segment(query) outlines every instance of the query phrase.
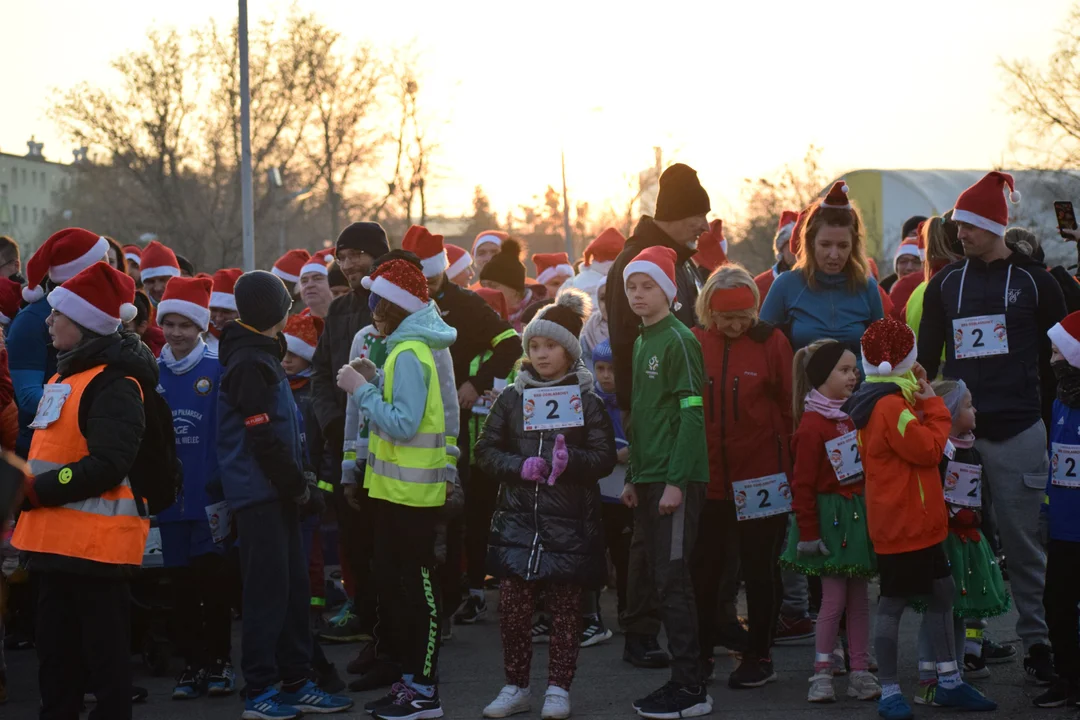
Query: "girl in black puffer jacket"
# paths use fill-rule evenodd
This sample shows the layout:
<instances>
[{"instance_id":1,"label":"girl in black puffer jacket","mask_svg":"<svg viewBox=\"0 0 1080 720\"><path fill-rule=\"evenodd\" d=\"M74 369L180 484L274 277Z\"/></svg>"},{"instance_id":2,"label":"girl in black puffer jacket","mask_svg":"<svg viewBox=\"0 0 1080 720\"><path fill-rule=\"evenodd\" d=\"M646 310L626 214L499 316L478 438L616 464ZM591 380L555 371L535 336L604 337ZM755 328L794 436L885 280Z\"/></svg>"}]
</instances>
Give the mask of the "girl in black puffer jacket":
<instances>
[{"instance_id":1,"label":"girl in black puffer jacket","mask_svg":"<svg viewBox=\"0 0 1080 720\"><path fill-rule=\"evenodd\" d=\"M606 575L599 480L610 474L616 463L615 437L602 400L592 392L593 378L581 363L580 331L591 304L587 295L577 290L564 290L556 304L543 309L523 331L528 360L522 367L513 387L505 389L495 403L475 447L475 457L485 473L501 482L489 540L488 571L500 579L500 620L507 684L483 714L490 718L528 710L530 703L531 626L535 591L542 585L552 618L549 677L542 718L568 718L570 711L568 691L575 671L581 631L580 601L583 588L599 589ZM569 392L537 398L534 393L566 387Z\"/></svg>"}]
</instances>

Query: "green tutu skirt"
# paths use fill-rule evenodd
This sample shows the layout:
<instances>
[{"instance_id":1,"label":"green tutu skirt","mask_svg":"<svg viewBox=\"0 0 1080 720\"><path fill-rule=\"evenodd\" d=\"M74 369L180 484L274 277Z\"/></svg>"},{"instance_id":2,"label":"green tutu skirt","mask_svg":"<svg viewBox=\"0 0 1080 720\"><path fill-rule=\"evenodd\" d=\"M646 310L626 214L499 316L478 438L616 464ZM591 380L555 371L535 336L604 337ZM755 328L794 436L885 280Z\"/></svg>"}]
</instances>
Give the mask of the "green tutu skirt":
<instances>
[{"instance_id":1,"label":"green tutu skirt","mask_svg":"<svg viewBox=\"0 0 1080 720\"><path fill-rule=\"evenodd\" d=\"M980 534L979 542L967 541L950 531L944 542L944 548L949 561L955 585L953 610L955 616L963 618L986 618L1006 614L1011 606L1011 598L1006 589L1001 570L986 539Z\"/></svg>"},{"instance_id":2,"label":"green tutu skirt","mask_svg":"<svg viewBox=\"0 0 1080 720\"><path fill-rule=\"evenodd\" d=\"M799 539L798 529L792 516L794 526L789 534L788 545L780 560L782 567L807 575L869 578L876 575L876 558L868 533L864 496L856 495L849 499L837 494L817 494L817 500L820 535L831 555L799 556L797 550Z\"/></svg>"}]
</instances>

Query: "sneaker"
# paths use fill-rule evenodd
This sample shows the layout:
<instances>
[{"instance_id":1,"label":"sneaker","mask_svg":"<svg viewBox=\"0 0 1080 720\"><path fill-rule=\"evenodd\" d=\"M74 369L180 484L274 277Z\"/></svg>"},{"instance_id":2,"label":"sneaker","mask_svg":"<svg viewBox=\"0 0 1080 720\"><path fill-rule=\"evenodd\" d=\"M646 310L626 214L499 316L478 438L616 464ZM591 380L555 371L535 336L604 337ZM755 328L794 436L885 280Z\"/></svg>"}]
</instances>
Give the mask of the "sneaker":
<instances>
[{"instance_id":1,"label":"sneaker","mask_svg":"<svg viewBox=\"0 0 1080 720\"><path fill-rule=\"evenodd\" d=\"M1032 646L1024 660L1024 667L1029 680L1038 685L1046 686L1052 683L1054 677L1050 646L1040 643Z\"/></svg>"},{"instance_id":2,"label":"sneaker","mask_svg":"<svg viewBox=\"0 0 1080 720\"><path fill-rule=\"evenodd\" d=\"M763 671L767 677L767 682L771 683L778 681L778 674L775 672L773 660L770 658L761 660L760 663Z\"/></svg>"},{"instance_id":3,"label":"sneaker","mask_svg":"<svg viewBox=\"0 0 1080 720\"><path fill-rule=\"evenodd\" d=\"M373 717L382 720L422 720L443 717L443 712L437 691L430 697L424 696L411 687L403 686L392 703L377 710L373 713Z\"/></svg>"},{"instance_id":4,"label":"sneaker","mask_svg":"<svg viewBox=\"0 0 1080 720\"><path fill-rule=\"evenodd\" d=\"M505 685L494 700L483 709L483 718L504 718L515 714L529 712L531 708L531 692L529 688L523 688L513 685Z\"/></svg>"},{"instance_id":5,"label":"sneaker","mask_svg":"<svg viewBox=\"0 0 1080 720\"><path fill-rule=\"evenodd\" d=\"M545 699L541 716L542 720L567 720L571 714L571 705L568 691L556 686L549 686L545 693Z\"/></svg>"},{"instance_id":6,"label":"sneaker","mask_svg":"<svg viewBox=\"0 0 1080 720\"><path fill-rule=\"evenodd\" d=\"M218 697L230 695L235 691L235 672L232 666L228 661L218 660L211 668L207 677L207 695L214 697Z\"/></svg>"},{"instance_id":7,"label":"sneaker","mask_svg":"<svg viewBox=\"0 0 1080 720\"><path fill-rule=\"evenodd\" d=\"M744 655L738 667L729 676L728 686L733 689L742 689L762 687L772 679L775 674L768 672L759 659Z\"/></svg>"},{"instance_id":8,"label":"sneaker","mask_svg":"<svg viewBox=\"0 0 1080 720\"><path fill-rule=\"evenodd\" d=\"M982 644L982 651L981 656L987 664L991 665L1004 663L1012 661L1017 655L1017 650L1015 646L1008 644L1000 644L984 637Z\"/></svg>"},{"instance_id":9,"label":"sneaker","mask_svg":"<svg viewBox=\"0 0 1080 720\"><path fill-rule=\"evenodd\" d=\"M935 679L933 682L925 685L920 685L919 690L914 697L914 702L918 705L933 706L936 693L937 683Z\"/></svg>"},{"instance_id":10,"label":"sneaker","mask_svg":"<svg viewBox=\"0 0 1080 720\"><path fill-rule=\"evenodd\" d=\"M810 617L806 616L799 618L789 617L781 613L778 618L774 642L779 643L797 641L814 637L814 623Z\"/></svg>"},{"instance_id":11,"label":"sneaker","mask_svg":"<svg viewBox=\"0 0 1080 720\"><path fill-rule=\"evenodd\" d=\"M329 694L335 694L343 692L346 688L346 684L341 678L334 663L327 662L327 665L317 668L313 667L309 678L323 691Z\"/></svg>"},{"instance_id":12,"label":"sneaker","mask_svg":"<svg viewBox=\"0 0 1080 720\"><path fill-rule=\"evenodd\" d=\"M454 615L453 619L456 624L473 624L485 617L487 612L486 598L470 593L463 602Z\"/></svg>"},{"instance_id":13,"label":"sneaker","mask_svg":"<svg viewBox=\"0 0 1080 720\"><path fill-rule=\"evenodd\" d=\"M275 688L271 687L256 697L250 697L245 700L245 706L242 716L242 720L292 720L301 716L301 711L282 702L281 693Z\"/></svg>"},{"instance_id":14,"label":"sneaker","mask_svg":"<svg viewBox=\"0 0 1080 720\"><path fill-rule=\"evenodd\" d=\"M188 665L178 677L172 695L172 699L177 700L195 699L200 696L205 675L203 670L196 670Z\"/></svg>"},{"instance_id":15,"label":"sneaker","mask_svg":"<svg viewBox=\"0 0 1080 720\"><path fill-rule=\"evenodd\" d=\"M349 643L365 641L370 641L372 637L369 632L364 632L359 617L352 613L351 606L347 605L343 611L328 623L327 627L318 632L318 637L322 642L337 643Z\"/></svg>"},{"instance_id":16,"label":"sneaker","mask_svg":"<svg viewBox=\"0 0 1080 720\"><path fill-rule=\"evenodd\" d=\"M848 672L848 659L844 647L842 639L838 636L836 646L830 655L831 670L834 676L845 676Z\"/></svg>"},{"instance_id":17,"label":"sneaker","mask_svg":"<svg viewBox=\"0 0 1080 720\"><path fill-rule=\"evenodd\" d=\"M965 682L961 682L957 687L950 689L945 687L939 683L935 693L933 707L951 707L971 711L992 711L997 709L997 703L988 698L972 686Z\"/></svg>"},{"instance_id":18,"label":"sneaker","mask_svg":"<svg viewBox=\"0 0 1080 720\"><path fill-rule=\"evenodd\" d=\"M963 674L966 679L982 679L989 678L991 674L986 662L983 657L970 654L964 654L964 667Z\"/></svg>"},{"instance_id":19,"label":"sneaker","mask_svg":"<svg viewBox=\"0 0 1080 720\"><path fill-rule=\"evenodd\" d=\"M661 697L672 694L681 687L678 682L670 681L643 698L633 701L632 706L635 711L639 711L642 706L650 704L656 701Z\"/></svg>"},{"instance_id":20,"label":"sneaker","mask_svg":"<svg viewBox=\"0 0 1080 720\"><path fill-rule=\"evenodd\" d=\"M812 703L832 703L836 701L832 674L826 671L815 673L809 680L810 684L807 700Z\"/></svg>"},{"instance_id":21,"label":"sneaker","mask_svg":"<svg viewBox=\"0 0 1080 720\"><path fill-rule=\"evenodd\" d=\"M1075 706L1080 698L1080 682L1057 678L1048 690L1034 699L1034 706L1042 708L1053 708L1065 706Z\"/></svg>"},{"instance_id":22,"label":"sneaker","mask_svg":"<svg viewBox=\"0 0 1080 720\"><path fill-rule=\"evenodd\" d=\"M534 623L531 630L531 639L532 643L541 644L549 642L550 634L550 622L546 615L540 614L538 618Z\"/></svg>"},{"instance_id":23,"label":"sneaker","mask_svg":"<svg viewBox=\"0 0 1080 720\"><path fill-rule=\"evenodd\" d=\"M320 689L315 683L309 680L294 692L281 691L280 696L280 701L299 710L304 713L325 714L343 712L351 708L354 704L353 700L347 697L338 695L332 695Z\"/></svg>"},{"instance_id":24,"label":"sneaker","mask_svg":"<svg viewBox=\"0 0 1080 720\"><path fill-rule=\"evenodd\" d=\"M853 671L850 676L848 681L847 696L863 701L876 700L880 698L882 690L875 676L866 671Z\"/></svg>"},{"instance_id":25,"label":"sneaker","mask_svg":"<svg viewBox=\"0 0 1080 720\"><path fill-rule=\"evenodd\" d=\"M914 716L911 708L902 694L898 693L885 698L878 700L878 715L885 720L911 720Z\"/></svg>"},{"instance_id":26,"label":"sneaker","mask_svg":"<svg viewBox=\"0 0 1080 720\"><path fill-rule=\"evenodd\" d=\"M624 646L623 660L630 663L636 667L655 669L668 667L670 660L668 655L659 645L655 636L649 635L643 635L627 633Z\"/></svg>"},{"instance_id":27,"label":"sneaker","mask_svg":"<svg viewBox=\"0 0 1080 720\"><path fill-rule=\"evenodd\" d=\"M375 664L378 658L376 641L372 640L360 644L356 657L347 663L346 670L348 674L358 675L362 675L370 671Z\"/></svg>"},{"instance_id":28,"label":"sneaker","mask_svg":"<svg viewBox=\"0 0 1080 720\"><path fill-rule=\"evenodd\" d=\"M405 687L405 683L400 681L393 684L388 693L374 700L365 703L364 710L366 713L371 714L384 707L392 705L400 691Z\"/></svg>"},{"instance_id":29,"label":"sneaker","mask_svg":"<svg viewBox=\"0 0 1080 720\"><path fill-rule=\"evenodd\" d=\"M612 631L606 628L601 617L598 615L589 616L582 632L580 647L590 647L604 642L610 639L613 635Z\"/></svg>"},{"instance_id":30,"label":"sneaker","mask_svg":"<svg viewBox=\"0 0 1080 720\"><path fill-rule=\"evenodd\" d=\"M740 618L726 624L717 630L713 638L714 650L716 646L721 646L734 653L745 653L749 643L749 633L747 628Z\"/></svg>"},{"instance_id":31,"label":"sneaker","mask_svg":"<svg viewBox=\"0 0 1080 720\"><path fill-rule=\"evenodd\" d=\"M656 720L666 720L702 716L711 713L713 708L713 700L707 693L703 684L695 687L676 685L671 691L657 696L652 700L644 703L637 709L640 717Z\"/></svg>"}]
</instances>

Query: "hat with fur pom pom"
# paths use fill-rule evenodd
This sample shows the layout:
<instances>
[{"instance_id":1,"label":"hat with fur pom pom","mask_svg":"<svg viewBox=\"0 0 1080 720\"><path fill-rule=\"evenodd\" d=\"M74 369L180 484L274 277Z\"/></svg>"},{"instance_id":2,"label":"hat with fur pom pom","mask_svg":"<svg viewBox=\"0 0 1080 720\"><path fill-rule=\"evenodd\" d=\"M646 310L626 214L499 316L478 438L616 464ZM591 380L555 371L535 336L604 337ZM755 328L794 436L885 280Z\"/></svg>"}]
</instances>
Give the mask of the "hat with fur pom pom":
<instances>
[{"instance_id":1,"label":"hat with fur pom pom","mask_svg":"<svg viewBox=\"0 0 1080 720\"><path fill-rule=\"evenodd\" d=\"M561 292L555 303L543 308L525 328L523 334L523 343L527 348L530 337L543 337L551 339L564 347L574 362L580 360L582 351L579 339L583 326L592 309L592 301L588 294L580 290L572 288Z\"/></svg>"}]
</instances>

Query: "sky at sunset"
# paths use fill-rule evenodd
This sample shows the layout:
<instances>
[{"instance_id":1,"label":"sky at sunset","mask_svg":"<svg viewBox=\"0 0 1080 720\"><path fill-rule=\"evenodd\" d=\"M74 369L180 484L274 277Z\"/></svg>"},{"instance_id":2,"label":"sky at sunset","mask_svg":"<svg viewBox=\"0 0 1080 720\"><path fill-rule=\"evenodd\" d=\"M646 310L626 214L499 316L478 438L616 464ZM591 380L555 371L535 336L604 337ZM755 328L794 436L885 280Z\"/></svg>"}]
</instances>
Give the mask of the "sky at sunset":
<instances>
[{"instance_id":1,"label":"sky at sunset","mask_svg":"<svg viewBox=\"0 0 1080 720\"><path fill-rule=\"evenodd\" d=\"M997 66L998 57L1045 60L1069 11L1069 0L906 0L902 3L730 2L602 2L595 0L536 2L343 2L308 0L298 3L355 42L366 40L385 45L415 41L424 62L420 101L437 121L434 135L440 146L433 210L454 215L468 211L473 185L482 184L500 212L559 182L559 148L565 147L571 200L589 199L595 206L626 194L626 178L652 163L652 146L663 146L668 161L682 160L697 168L719 215L738 209L740 181L800 159L811 142L824 149L822 162L835 173L860 167L911 168L985 168L1008 161L1012 120L1004 110L1004 78ZM0 150L23 155L30 134L44 141L47 158L70 162L70 146L45 117L51 89L85 81L108 85L116 80L107 62L118 53L141 45L147 26L190 28L213 18L226 25L235 14L237 4L218 0L186 0L174 3L116 0L97 2L0 0L0 22L5 38ZM286 14L287 3L251 1L251 20Z\"/></svg>"}]
</instances>

